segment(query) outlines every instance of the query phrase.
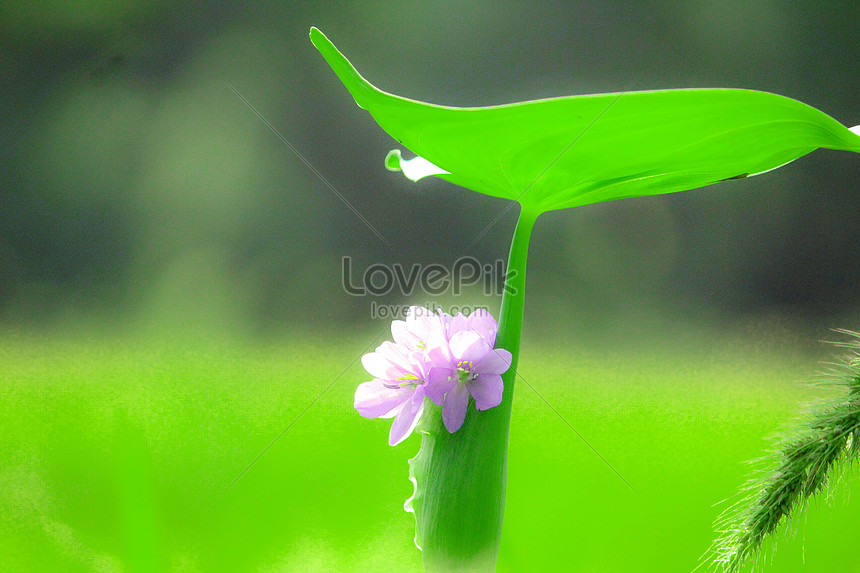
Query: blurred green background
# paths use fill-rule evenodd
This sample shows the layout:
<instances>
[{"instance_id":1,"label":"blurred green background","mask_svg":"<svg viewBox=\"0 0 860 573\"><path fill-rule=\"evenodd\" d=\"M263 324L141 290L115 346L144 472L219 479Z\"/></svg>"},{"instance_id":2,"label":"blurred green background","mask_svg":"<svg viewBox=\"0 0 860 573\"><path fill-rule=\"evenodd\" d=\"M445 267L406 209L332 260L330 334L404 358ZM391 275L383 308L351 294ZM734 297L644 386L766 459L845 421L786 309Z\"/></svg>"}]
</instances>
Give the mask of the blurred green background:
<instances>
[{"instance_id":1,"label":"blurred green background","mask_svg":"<svg viewBox=\"0 0 860 573\"><path fill-rule=\"evenodd\" d=\"M367 378L356 359L386 338L387 321L371 317L370 304L486 304L495 314L500 299L472 288L461 295L354 297L341 288L341 258L349 255L358 271L373 264L450 264L466 254L488 264L506 256L516 214L509 210L474 246L471 241L508 206L431 178L414 184L382 167L386 152L397 145L353 101L307 40L310 25L322 29L373 84L400 95L445 105L486 105L561 95L683 87L741 87L776 92L811 104L850 126L857 124L858 3L651 2L646 4L449 2L206 3L6 1L0 4L0 524L0 567L15 571L418 571L421 555L411 544L413 519L401 509L411 490L405 461L419 448L417 437L394 449L386 446L387 422L362 420L351 407L354 387ZM860 329L860 208L857 197L860 162L855 155L820 150L772 173L679 194L599 204L543 215L532 237L521 375L635 487L634 493L524 383L518 388L512 425L508 501L500 571L690 571L713 538L711 523L750 470L743 461L763 455L773 435L820 393L801 384L836 352L818 341L839 338L829 328ZM860 551L849 537L859 512L839 494L858 488L845 481L832 506L818 504L784 536L769 571L859 571ZM231 85L391 244L384 242L236 96ZM233 486L227 487L285 428L289 428Z\"/></svg>"}]
</instances>

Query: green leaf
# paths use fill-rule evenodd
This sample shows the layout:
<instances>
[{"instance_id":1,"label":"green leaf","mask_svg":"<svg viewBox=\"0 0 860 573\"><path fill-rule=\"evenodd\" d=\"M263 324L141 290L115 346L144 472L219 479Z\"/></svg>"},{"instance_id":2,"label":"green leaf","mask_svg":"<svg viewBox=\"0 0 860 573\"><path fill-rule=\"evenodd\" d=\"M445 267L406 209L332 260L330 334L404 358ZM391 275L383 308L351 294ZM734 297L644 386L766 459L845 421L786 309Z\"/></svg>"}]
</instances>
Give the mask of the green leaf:
<instances>
[{"instance_id":1,"label":"green leaf","mask_svg":"<svg viewBox=\"0 0 860 573\"><path fill-rule=\"evenodd\" d=\"M761 173L779 167L820 147L860 152L860 126L850 130L823 112L798 101L770 93L737 89L693 89L632 92L555 98L492 107L462 108L440 106L407 99L381 91L365 80L320 30L311 28L310 38L360 106L371 114L381 127L419 158L405 162L397 149L385 159L388 169L400 169L413 181L431 174L484 194L516 200L538 212L623 198L677 192Z\"/></svg>"}]
</instances>

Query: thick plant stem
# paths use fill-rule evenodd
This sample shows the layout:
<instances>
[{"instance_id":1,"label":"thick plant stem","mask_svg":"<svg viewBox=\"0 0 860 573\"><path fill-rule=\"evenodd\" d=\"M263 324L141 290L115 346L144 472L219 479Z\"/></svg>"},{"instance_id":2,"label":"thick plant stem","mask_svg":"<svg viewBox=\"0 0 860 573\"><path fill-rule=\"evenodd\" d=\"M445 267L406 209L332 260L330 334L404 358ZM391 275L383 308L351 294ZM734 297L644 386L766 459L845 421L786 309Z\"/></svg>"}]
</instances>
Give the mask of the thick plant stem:
<instances>
[{"instance_id":1,"label":"thick plant stem","mask_svg":"<svg viewBox=\"0 0 860 573\"><path fill-rule=\"evenodd\" d=\"M522 324L525 295L525 273L529 239L537 214L522 210L515 232L508 261L509 274L502 301L496 347L510 351L514 359L510 368L503 376L504 390L502 404L489 410L478 412L471 401L463 426L452 435L445 429L441 417L441 409L428 403L421 424L422 444L418 455L410 461L410 477L415 485L415 493L405 506L416 515L416 543L422 549L425 571L432 572L467 571L472 572L494 571L500 542L505 495L507 448L513 394Z\"/></svg>"}]
</instances>

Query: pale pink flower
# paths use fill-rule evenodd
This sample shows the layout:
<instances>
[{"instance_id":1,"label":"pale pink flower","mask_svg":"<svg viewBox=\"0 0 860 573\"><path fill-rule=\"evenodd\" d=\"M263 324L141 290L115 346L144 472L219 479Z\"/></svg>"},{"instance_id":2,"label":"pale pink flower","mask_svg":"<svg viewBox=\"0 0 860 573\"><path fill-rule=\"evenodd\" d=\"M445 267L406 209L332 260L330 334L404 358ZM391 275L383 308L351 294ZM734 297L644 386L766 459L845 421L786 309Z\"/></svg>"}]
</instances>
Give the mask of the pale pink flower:
<instances>
[{"instance_id":1,"label":"pale pink flower","mask_svg":"<svg viewBox=\"0 0 860 573\"><path fill-rule=\"evenodd\" d=\"M509 369L512 362L512 355L508 350L493 348L497 329L496 322L487 314L465 318L462 314L452 318L450 339L430 349L427 354L431 362L425 394L435 403L443 407L443 421L449 432L453 433L461 427L464 421L470 394L474 399L477 410L485 410L501 404L504 386L501 375Z\"/></svg>"},{"instance_id":2,"label":"pale pink flower","mask_svg":"<svg viewBox=\"0 0 860 573\"><path fill-rule=\"evenodd\" d=\"M394 418L389 437L389 444L396 445L410 435L417 425L423 410L425 395L443 408L443 422L450 433L462 427L470 395L474 397L477 410L485 410L501 403L503 387L501 376L511 365L511 353L494 347L497 329L496 321L485 311L479 310L467 317L461 313L453 317L441 311L435 312L419 307L410 307L405 321L392 321L393 342L385 342L373 352L362 356L362 364L375 379L359 385L355 393L354 406L366 418Z\"/></svg>"},{"instance_id":3,"label":"pale pink flower","mask_svg":"<svg viewBox=\"0 0 860 573\"><path fill-rule=\"evenodd\" d=\"M372 381L360 384L355 393L354 406L362 416L369 418L394 418L389 437L389 444L393 446L399 443L411 434L418 422L423 411L424 385L427 378L428 363L421 351L413 351L391 342L384 342L375 352L366 354L362 358L362 364L369 373L375 377Z\"/></svg>"}]
</instances>

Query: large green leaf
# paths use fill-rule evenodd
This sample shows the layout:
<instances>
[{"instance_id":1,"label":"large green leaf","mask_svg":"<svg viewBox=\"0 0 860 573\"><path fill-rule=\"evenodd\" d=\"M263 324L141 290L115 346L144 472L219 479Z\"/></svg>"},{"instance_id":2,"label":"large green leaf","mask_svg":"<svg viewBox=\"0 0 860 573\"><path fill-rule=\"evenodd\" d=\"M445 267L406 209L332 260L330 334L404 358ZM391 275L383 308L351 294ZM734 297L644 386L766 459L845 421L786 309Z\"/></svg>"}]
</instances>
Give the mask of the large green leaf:
<instances>
[{"instance_id":1,"label":"large green leaf","mask_svg":"<svg viewBox=\"0 0 860 573\"><path fill-rule=\"evenodd\" d=\"M860 128L850 130L823 112L798 101L770 93L737 89L693 89L632 92L554 98L492 107L462 108L440 106L407 99L381 91L365 80L321 31L312 27L310 38L362 109L369 111L382 128L419 157L405 162L395 150L386 160L390 169L402 168L406 176L414 180L433 174L481 193L516 200L538 212L622 198L681 191L769 171L821 147L860 152Z\"/></svg>"}]
</instances>

